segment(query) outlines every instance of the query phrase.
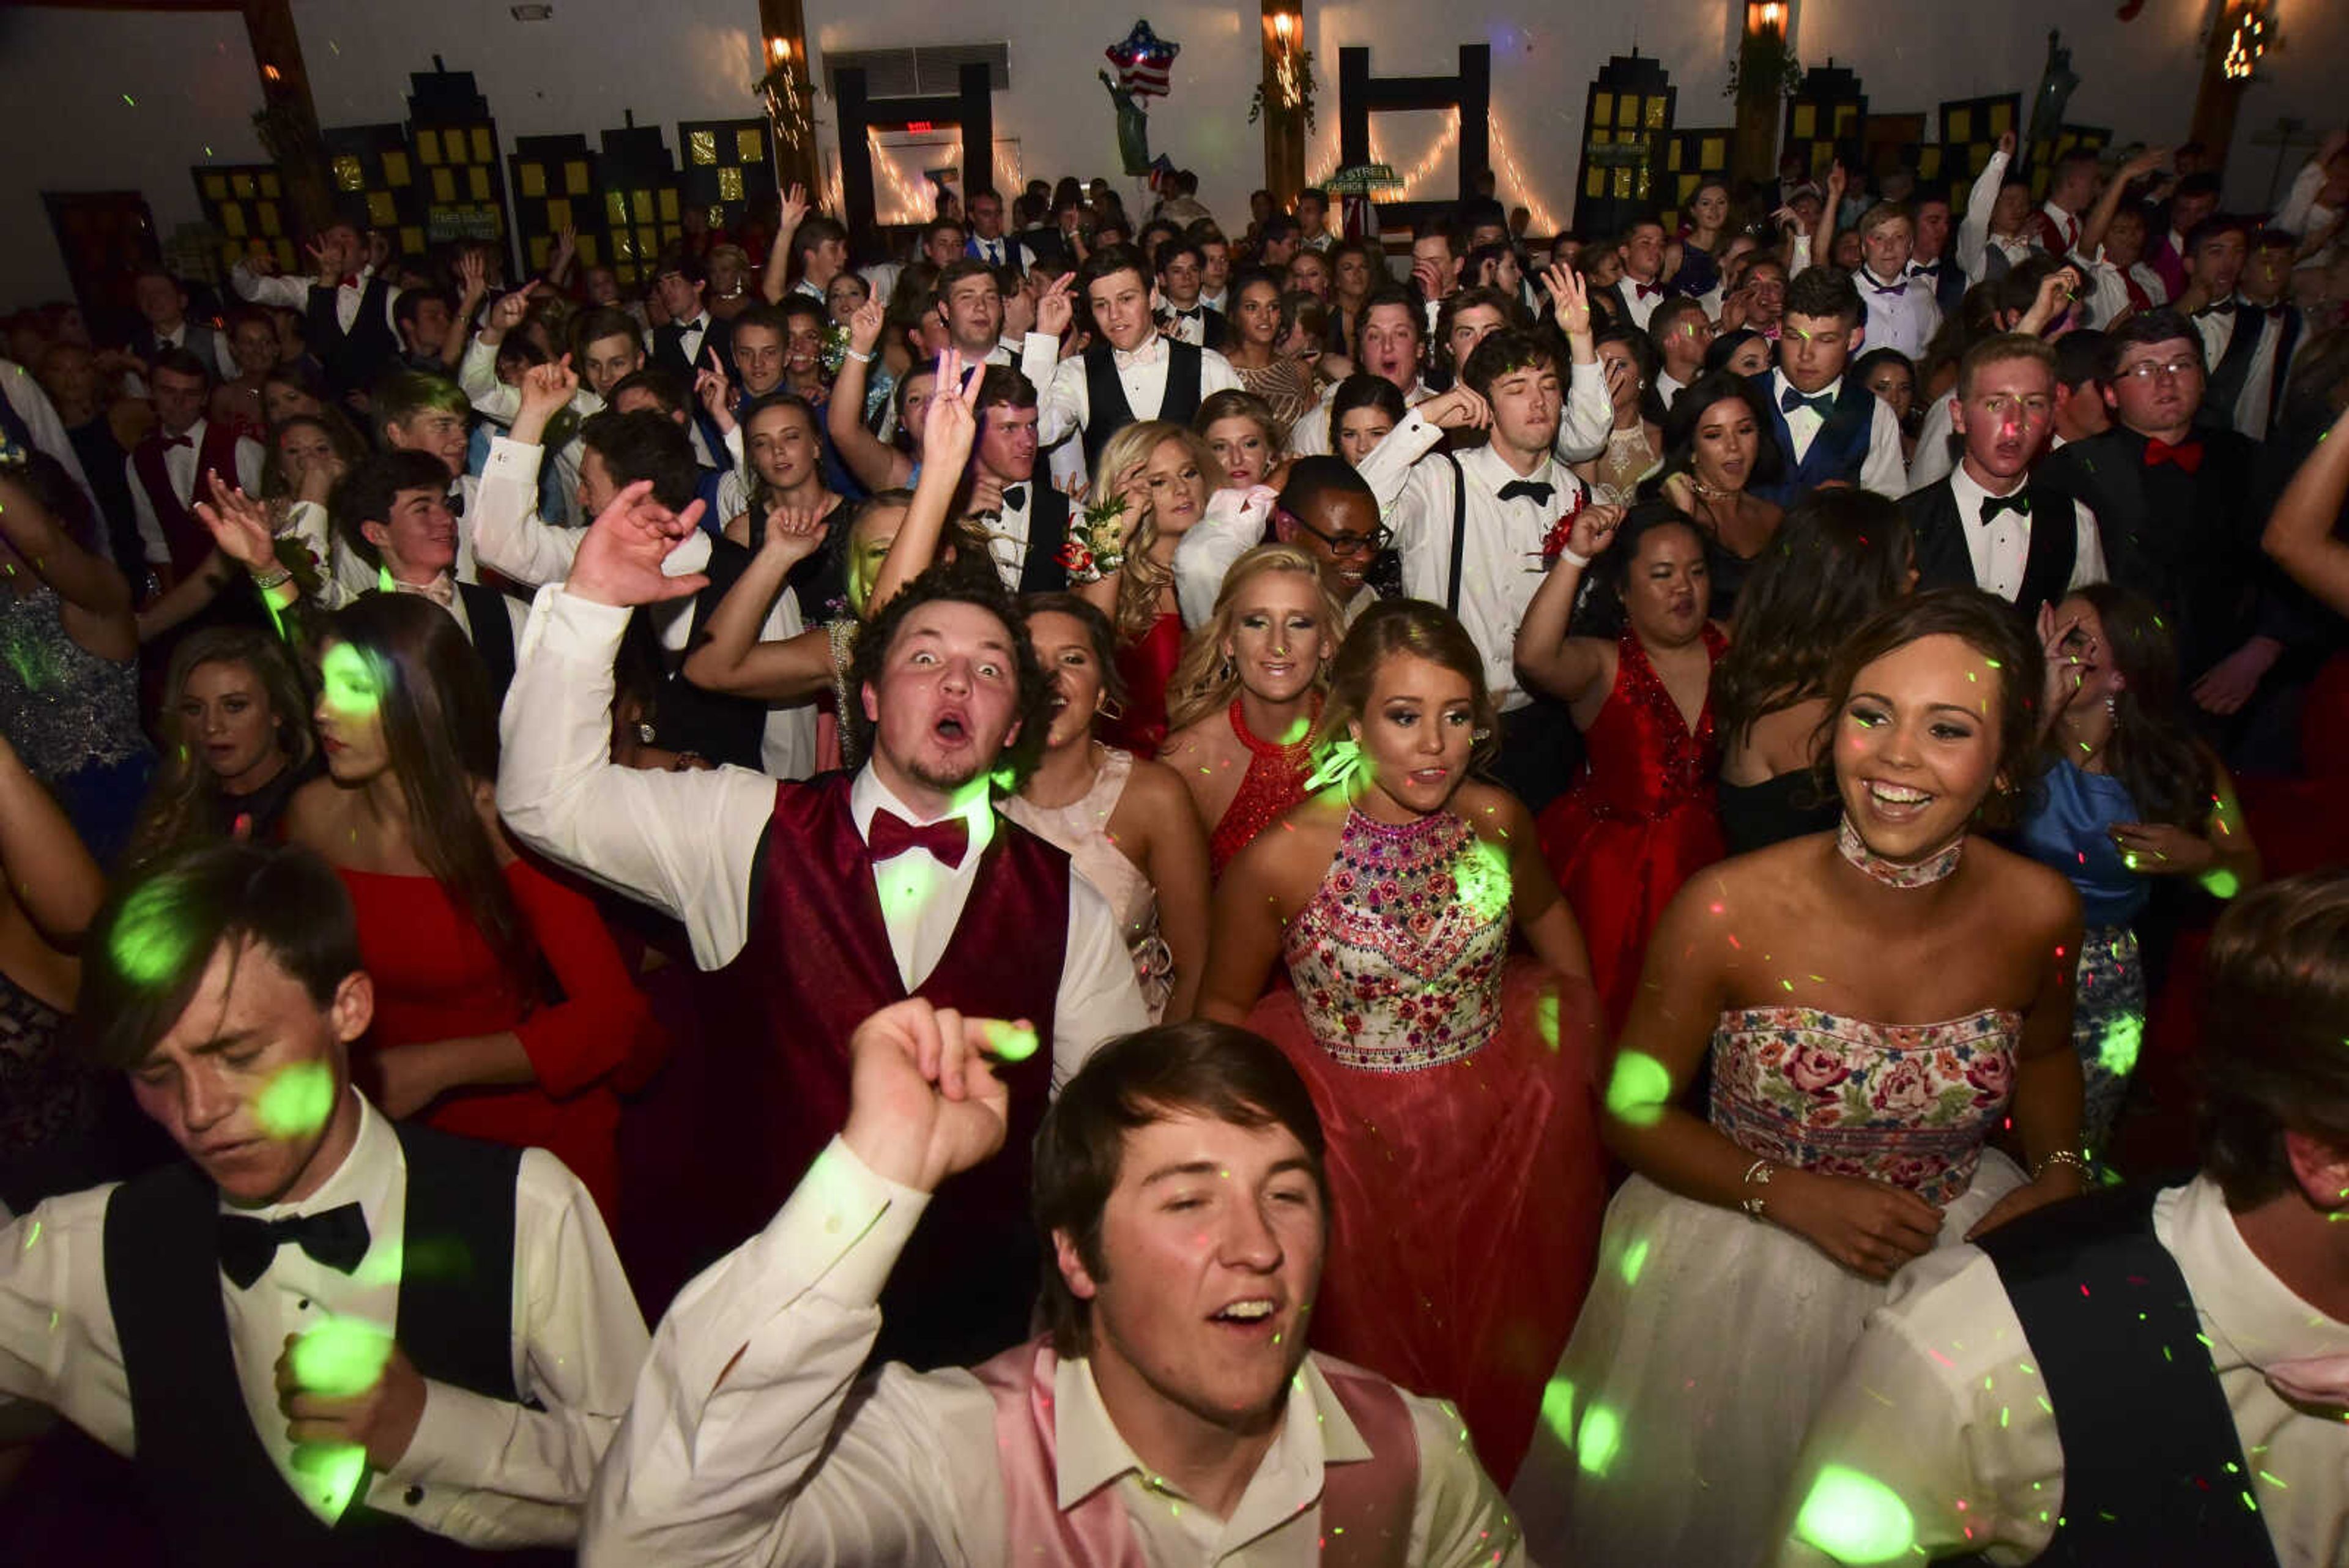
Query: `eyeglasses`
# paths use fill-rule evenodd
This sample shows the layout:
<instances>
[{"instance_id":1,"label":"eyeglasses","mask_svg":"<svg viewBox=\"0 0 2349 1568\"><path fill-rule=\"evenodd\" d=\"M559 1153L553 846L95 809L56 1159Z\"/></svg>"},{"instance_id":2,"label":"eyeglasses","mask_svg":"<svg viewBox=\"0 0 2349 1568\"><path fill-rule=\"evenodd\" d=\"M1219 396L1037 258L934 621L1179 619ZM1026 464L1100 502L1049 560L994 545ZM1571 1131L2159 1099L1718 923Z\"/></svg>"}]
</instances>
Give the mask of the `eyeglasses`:
<instances>
[{"instance_id":1,"label":"eyeglasses","mask_svg":"<svg viewBox=\"0 0 2349 1568\"><path fill-rule=\"evenodd\" d=\"M1326 533L1284 509L1276 513L1278 519L1298 528L1321 541L1335 556L1343 556L1364 554L1375 556L1390 548L1393 535L1392 529L1381 524L1370 534Z\"/></svg>"},{"instance_id":2,"label":"eyeglasses","mask_svg":"<svg viewBox=\"0 0 2349 1568\"><path fill-rule=\"evenodd\" d=\"M2116 377L2143 382L2160 378L2180 378L2202 372L2202 365L2191 358L2182 358L2164 363L2142 361L2117 370Z\"/></svg>"}]
</instances>

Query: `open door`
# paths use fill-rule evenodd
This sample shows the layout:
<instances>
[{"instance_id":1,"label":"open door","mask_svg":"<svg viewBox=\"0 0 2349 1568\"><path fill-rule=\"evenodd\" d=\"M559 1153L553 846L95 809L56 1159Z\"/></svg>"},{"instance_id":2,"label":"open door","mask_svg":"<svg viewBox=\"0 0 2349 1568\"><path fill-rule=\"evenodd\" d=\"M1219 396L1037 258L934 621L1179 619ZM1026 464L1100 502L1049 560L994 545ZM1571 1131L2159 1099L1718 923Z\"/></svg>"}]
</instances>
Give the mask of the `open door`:
<instances>
[{"instance_id":1,"label":"open door","mask_svg":"<svg viewBox=\"0 0 2349 1568\"><path fill-rule=\"evenodd\" d=\"M76 296L95 341L120 340L135 329L140 320L132 302L132 279L139 267L154 264L160 254L152 219L144 196L135 190L91 192L43 192L43 200Z\"/></svg>"}]
</instances>

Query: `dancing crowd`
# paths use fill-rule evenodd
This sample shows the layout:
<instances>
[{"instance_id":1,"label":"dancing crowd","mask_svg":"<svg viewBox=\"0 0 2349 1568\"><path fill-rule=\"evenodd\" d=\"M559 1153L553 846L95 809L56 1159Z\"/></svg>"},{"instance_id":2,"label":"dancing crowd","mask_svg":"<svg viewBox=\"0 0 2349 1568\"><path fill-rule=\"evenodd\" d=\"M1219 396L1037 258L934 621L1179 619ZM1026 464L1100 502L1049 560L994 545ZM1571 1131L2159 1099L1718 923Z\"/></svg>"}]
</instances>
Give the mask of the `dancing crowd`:
<instances>
[{"instance_id":1,"label":"dancing crowd","mask_svg":"<svg viewBox=\"0 0 2349 1568\"><path fill-rule=\"evenodd\" d=\"M1537 243L1488 191L1391 247L1336 234L1320 190L1221 227L1176 180L1137 214L1102 181L950 193L916 231L854 233L790 188L735 234L696 221L633 291L564 242L520 282L493 244L398 254L391 234L329 223L289 276L256 248L223 289L148 270L123 324L49 305L7 317L0 409L0 1528L28 1561L436 1563L489 1552L603 1563L2349 1563L2349 132L2326 139L2272 213L2245 213L2197 147L2056 158L2039 202L2008 137L1958 210L1901 171L1699 185L1678 217Z\"/></svg>"}]
</instances>

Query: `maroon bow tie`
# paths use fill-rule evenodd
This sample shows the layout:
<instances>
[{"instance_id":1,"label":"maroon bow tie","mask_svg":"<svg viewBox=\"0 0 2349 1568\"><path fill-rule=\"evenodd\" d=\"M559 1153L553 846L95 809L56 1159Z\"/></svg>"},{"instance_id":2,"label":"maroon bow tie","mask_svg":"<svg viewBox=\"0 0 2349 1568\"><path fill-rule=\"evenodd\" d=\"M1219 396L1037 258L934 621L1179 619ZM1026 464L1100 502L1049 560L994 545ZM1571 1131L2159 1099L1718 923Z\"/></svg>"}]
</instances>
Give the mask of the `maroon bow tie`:
<instances>
[{"instance_id":1,"label":"maroon bow tie","mask_svg":"<svg viewBox=\"0 0 2349 1568\"><path fill-rule=\"evenodd\" d=\"M1639 283L1635 281L1636 297L1643 299L1652 296L1660 296L1665 292L1661 284Z\"/></svg>"},{"instance_id":2,"label":"maroon bow tie","mask_svg":"<svg viewBox=\"0 0 2349 1568\"><path fill-rule=\"evenodd\" d=\"M2189 441L2172 445L2157 438L2148 440L2145 452L2145 462L2148 467L2167 462L2173 463L2189 475L2198 472L2204 457L2204 444L2199 441Z\"/></svg>"},{"instance_id":3,"label":"maroon bow tie","mask_svg":"<svg viewBox=\"0 0 2349 1568\"><path fill-rule=\"evenodd\" d=\"M179 436L160 437L160 444L166 450L177 447L193 447L193 442L189 436L183 434Z\"/></svg>"},{"instance_id":4,"label":"maroon bow tie","mask_svg":"<svg viewBox=\"0 0 2349 1568\"><path fill-rule=\"evenodd\" d=\"M923 848L948 868L957 868L968 848L969 834L967 820L958 815L926 825L915 826L884 807L874 812L867 836L870 857L877 865L913 848Z\"/></svg>"},{"instance_id":5,"label":"maroon bow tie","mask_svg":"<svg viewBox=\"0 0 2349 1568\"><path fill-rule=\"evenodd\" d=\"M362 284L362 280L358 274L346 274L339 281L340 286L358 288Z\"/></svg>"}]
</instances>

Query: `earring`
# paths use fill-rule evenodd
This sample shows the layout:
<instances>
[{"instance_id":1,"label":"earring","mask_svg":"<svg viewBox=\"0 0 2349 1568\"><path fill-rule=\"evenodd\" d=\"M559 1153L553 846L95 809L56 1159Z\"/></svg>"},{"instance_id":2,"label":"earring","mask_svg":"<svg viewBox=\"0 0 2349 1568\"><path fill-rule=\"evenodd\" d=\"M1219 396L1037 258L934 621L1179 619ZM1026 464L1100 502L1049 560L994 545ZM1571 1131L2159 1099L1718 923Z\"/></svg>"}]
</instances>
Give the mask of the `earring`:
<instances>
[{"instance_id":1,"label":"earring","mask_svg":"<svg viewBox=\"0 0 2349 1568\"><path fill-rule=\"evenodd\" d=\"M1237 667L1233 657L1226 653L1218 667L1217 677L1219 682L1229 682L1237 679Z\"/></svg>"},{"instance_id":2,"label":"earring","mask_svg":"<svg viewBox=\"0 0 2349 1568\"><path fill-rule=\"evenodd\" d=\"M1125 715L1123 704L1105 693L1098 701L1096 711L1099 717L1112 723L1119 722Z\"/></svg>"}]
</instances>

